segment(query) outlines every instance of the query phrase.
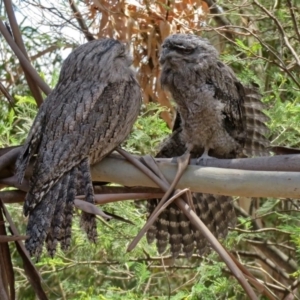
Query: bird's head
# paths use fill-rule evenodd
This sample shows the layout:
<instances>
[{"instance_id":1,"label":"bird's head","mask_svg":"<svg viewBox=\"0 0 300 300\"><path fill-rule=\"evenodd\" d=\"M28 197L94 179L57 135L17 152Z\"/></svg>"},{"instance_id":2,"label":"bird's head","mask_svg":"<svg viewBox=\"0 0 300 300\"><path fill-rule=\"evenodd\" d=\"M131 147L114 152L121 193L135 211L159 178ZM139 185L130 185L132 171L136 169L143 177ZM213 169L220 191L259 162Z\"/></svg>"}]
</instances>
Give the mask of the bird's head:
<instances>
[{"instance_id":1,"label":"bird's head","mask_svg":"<svg viewBox=\"0 0 300 300\"><path fill-rule=\"evenodd\" d=\"M60 81L66 79L74 81L91 80L100 80L106 76L110 76L112 74L119 75L123 67L128 68L132 63L132 59L128 52L126 45L114 39L108 38L104 38L99 40L95 40L79 46L67 57L63 64L60 75Z\"/></svg>"},{"instance_id":2,"label":"bird's head","mask_svg":"<svg viewBox=\"0 0 300 300\"><path fill-rule=\"evenodd\" d=\"M212 46L208 40L195 35L189 34L174 34L166 38L163 43L159 61L162 66L167 65L173 68L184 68L186 64L191 64L195 66L196 63L201 63L205 60L216 59L218 58L218 53L216 49Z\"/></svg>"}]
</instances>

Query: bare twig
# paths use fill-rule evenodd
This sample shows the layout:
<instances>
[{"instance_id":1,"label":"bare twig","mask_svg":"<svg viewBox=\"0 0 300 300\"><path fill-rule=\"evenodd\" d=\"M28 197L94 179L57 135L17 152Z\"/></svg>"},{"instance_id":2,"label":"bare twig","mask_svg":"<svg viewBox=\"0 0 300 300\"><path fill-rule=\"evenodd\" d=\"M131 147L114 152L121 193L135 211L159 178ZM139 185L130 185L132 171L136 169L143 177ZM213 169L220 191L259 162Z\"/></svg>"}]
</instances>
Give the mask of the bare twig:
<instances>
[{"instance_id":1,"label":"bare twig","mask_svg":"<svg viewBox=\"0 0 300 300\"><path fill-rule=\"evenodd\" d=\"M299 20L297 20L294 12L294 8L292 4L291 0L287 0L287 4L289 8L292 19L293 25L297 36L300 43L300 31L298 25Z\"/></svg>"},{"instance_id":2,"label":"bare twig","mask_svg":"<svg viewBox=\"0 0 300 300\"><path fill-rule=\"evenodd\" d=\"M207 228L204 223L200 220L193 210L180 198L175 199L176 204L186 215L197 229L201 231L204 236L209 240L211 244L213 249L217 252L240 283L249 297L252 299L258 299L253 290L244 277L242 273L235 264L232 259L218 241ZM119 149L117 151L138 168L159 186L163 190L166 192L169 188L169 185L164 182L140 162L123 150Z\"/></svg>"},{"instance_id":3,"label":"bare twig","mask_svg":"<svg viewBox=\"0 0 300 300\"><path fill-rule=\"evenodd\" d=\"M293 284L292 284L287 288L289 292L287 294L283 299L284 300L292 300L296 298L296 299L300 299L299 297L294 294L297 293L298 289L298 287L300 284L300 280L298 279L294 281ZM293 292L290 292L291 291Z\"/></svg>"},{"instance_id":4,"label":"bare twig","mask_svg":"<svg viewBox=\"0 0 300 300\"><path fill-rule=\"evenodd\" d=\"M254 3L263 11L273 20L280 32L283 38L285 44L290 51L294 57L299 67L300 67L300 60L297 54L294 49L290 44L285 32L281 24L277 18L271 13L261 4L256 0L253 0Z\"/></svg>"},{"instance_id":5,"label":"bare twig","mask_svg":"<svg viewBox=\"0 0 300 300\"><path fill-rule=\"evenodd\" d=\"M140 192L132 193L130 188L126 187L116 187L106 186L101 190L101 194L96 194L99 189L97 186L94 186L95 196L95 203L99 204L103 204L130 199L130 200L141 199L159 198L164 197L160 190L151 188L147 188L139 187L136 189L131 190L142 191ZM26 192L19 190L12 190L8 191L0 191L0 197L4 203L23 203L26 193ZM79 199L84 199L86 196L75 196ZM116 189L114 192L114 187Z\"/></svg>"},{"instance_id":6,"label":"bare twig","mask_svg":"<svg viewBox=\"0 0 300 300\"><path fill-rule=\"evenodd\" d=\"M79 10L74 0L69 0L69 3L71 8L78 23L87 40L90 41L95 40L94 36L93 35L89 30L82 16L82 15Z\"/></svg>"},{"instance_id":7,"label":"bare twig","mask_svg":"<svg viewBox=\"0 0 300 300\"><path fill-rule=\"evenodd\" d=\"M0 31L14 52L18 58L24 69L26 69L28 73L29 73L39 86L46 95L47 95L52 91L49 87L38 74L34 68L32 67L30 63L19 48L10 35L2 21L1 19L0 22Z\"/></svg>"},{"instance_id":8,"label":"bare twig","mask_svg":"<svg viewBox=\"0 0 300 300\"><path fill-rule=\"evenodd\" d=\"M21 203L24 201L26 194L26 192L17 190L12 190L10 191L0 191L0 197L4 203Z\"/></svg>"},{"instance_id":9,"label":"bare twig","mask_svg":"<svg viewBox=\"0 0 300 300\"><path fill-rule=\"evenodd\" d=\"M1 268L0 269L0 298L4 300L9 300L9 298L6 291L6 286L4 284L3 279L2 281L3 276Z\"/></svg>"},{"instance_id":10,"label":"bare twig","mask_svg":"<svg viewBox=\"0 0 300 300\"><path fill-rule=\"evenodd\" d=\"M0 290L2 289L4 291L0 291L0 300L3 295L5 297L3 293L5 292L9 297L9 299L15 299L15 281L14 272L13 268L11 255L8 244L4 243L6 244L0 243L0 253L1 257L0 264ZM4 219L4 214L0 205L0 234L3 238L8 237Z\"/></svg>"},{"instance_id":11,"label":"bare twig","mask_svg":"<svg viewBox=\"0 0 300 300\"><path fill-rule=\"evenodd\" d=\"M47 300L48 298L46 294L42 288L40 275L38 271L32 262L26 249L22 241L15 241L16 246L19 253L23 261L24 267L25 272L28 279L36 293L40 300ZM14 224L10 215L1 199L0 200L0 206L3 210L7 221L8 221L10 230L13 235L18 236L19 234L17 229Z\"/></svg>"},{"instance_id":12,"label":"bare twig","mask_svg":"<svg viewBox=\"0 0 300 300\"><path fill-rule=\"evenodd\" d=\"M257 248L264 253L264 255L273 261L276 262L276 265L279 266L284 269L289 273L293 273L294 272L298 269L296 261L290 257L273 245L270 241L266 240L267 241L261 240L253 240L247 239L246 241ZM250 219L252 224L252 227L257 230L261 229L258 223L246 212L240 207L239 208L236 204L234 208L240 212L238 213L245 217Z\"/></svg>"},{"instance_id":13,"label":"bare twig","mask_svg":"<svg viewBox=\"0 0 300 300\"><path fill-rule=\"evenodd\" d=\"M0 81L0 89L4 96L5 96L14 112L16 113L15 109L14 108L14 102L15 102L13 98L9 93L8 91L2 83Z\"/></svg>"},{"instance_id":14,"label":"bare twig","mask_svg":"<svg viewBox=\"0 0 300 300\"><path fill-rule=\"evenodd\" d=\"M97 215L107 220L110 219L112 219L112 217L103 212L103 211L93 204L79 199L75 199L74 203L77 208L81 209L81 210L91 214Z\"/></svg>"},{"instance_id":15,"label":"bare twig","mask_svg":"<svg viewBox=\"0 0 300 300\"><path fill-rule=\"evenodd\" d=\"M265 256L261 255L262 254L246 251L236 251L235 254L238 254L236 255L250 258L254 258L257 259L261 261L270 267L270 268L281 276L284 277L282 278L289 281L291 280L291 276L283 270L276 265L275 263Z\"/></svg>"},{"instance_id":16,"label":"bare twig","mask_svg":"<svg viewBox=\"0 0 300 300\"><path fill-rule=\"evenodd\" d=\"M290 257L276 247L275 246L261 243L261 241L256 242L255 240L248 240L246 241L262 251L266 257L267 257L275 262L276 262L277 266L286 270L286 272L291 273L296 272L298 268L297 262L291 257Z\"/></svg>"},{"instance_id":17,"label":"bare twig","mask_svg":"<svg viewBox=\"0 0 300 300\"><path fill-rule=\"evenodd\" d=\"M258 281L243 264L236 259L233 254L227 251L230 256L236 264L244 274L250 283L252 283L257 289L261 294L267 297L271 300L275 300L278 299L275 295L268 290L268 288Z\"/></svg>"},{"instance_id":18,"label":"bare twig","mask_svg":"<svg viewBox=\"0 0 300 300\"><path fill-rule=\"evenodd\" d=\"M95 203L100 204L104 204L125 200L133 200L146 199L159 198L163 197L164 194L160 193L161 194L149 193L119 193L117 194L95 194L94 197ZM85 196L77 196L76 198L80 199L85 198Z\"/></svg>"},{"instance_id":19,"label":"bare twig","mask_svg":"<svg viewBox=\"0 0 300 300\"><path fill-rule=\"evenodd\" d=\"M224 13L220 6L219 6L212 0L206 0L206 2L209 6L210 7L210 11L217 24L220 26L224 26L231 25L231 23L224 15ZM230 32L225 33L230 40L234 40L234 37L232 33Z\"/></svg>"},{"instance_id":20,"label":"bare twig","mask_svg":"<svg viewBox=\"0 0 300 300\"><path fill-rule=\"evenodd\" d=\"M4 0L5 6L9 20L12 30L15 41L17 45L21 51L27 59L29 62L29 59L25 47L15 16L11 0ZM33 96L35 99L38 106L42 104L43 100L42 95L38 87L34 81L34 80L28 72L26 66L25 66L21 63L28 85L31 91Z\"/></svg>"},{"instance_id":21,"label":"bare twig","mask_svg":"<svg viewBox=\"0 0 300 300\"><path fill-rule=\"evenodd\" d=\"M20 240L24 240L28 238L28 236L12 236L0 235L0 243L4 243L17 241Z\"/></svg>"},{"instance_id":22,"label":"bare twig","mask_svg":"<svg viewBox=\"0 0 300 300\"><path fill-rule=\"evenodd\" d=\"M273 231L277 232L290 235L291 234L293 233L286 231L285 231L275 228L265 228L254 230L247 230L236 228L231 230L243 233L253 234L267 232L275 232Z\"/></svg>"},{"instance_id":23,"label":"bare twig","mask_svg":"<svg viewBox=\"0 0 300 300\"><path fill-rule=\"evenodd\" d=\"M5 168L15 163L16 160L20 152L21 147L17 147L10 150L10 151L1 156L0 157L0 171L1 171Z\"/></svg>"},{"instance_id":24,"label":"bare twig","mask_svg":"<svg viewBox=\"0 0 300 300\"><path fill-rule=\"evenodd\" d=\"M232 43L233 43L238 46L235 42L229 39L225 35L220 32L224 31L227 32L227 28L236 28L247 31L250 34L265 48L279 61L272 60L272 63L279 67L279 68L285 72L286 72L296 85L300 88L300 84L294 75L289 68L285 64L278 54L267 44L257 35L252 31L247 28L239 26L231 25L227 25L222 27L216 28L211 27L209 30L211 30L215 31L222 36L227 39ZM252 54L256 57L262 59L266 61L270 61L266 58L261 56L259 56L252 52ZM250 51L251 52L250 48L248 51Z\"/></svg>"}]
</instances>

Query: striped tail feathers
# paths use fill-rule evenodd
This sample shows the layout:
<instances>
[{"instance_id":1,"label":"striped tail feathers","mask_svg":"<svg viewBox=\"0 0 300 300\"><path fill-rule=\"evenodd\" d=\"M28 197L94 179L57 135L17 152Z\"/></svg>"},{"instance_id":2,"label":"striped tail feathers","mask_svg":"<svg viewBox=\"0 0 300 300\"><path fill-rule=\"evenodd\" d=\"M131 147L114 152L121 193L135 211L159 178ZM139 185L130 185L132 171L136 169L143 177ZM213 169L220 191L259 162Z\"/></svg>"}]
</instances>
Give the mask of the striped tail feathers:
<instances>
[{"instance_id":1,"label":"striped tail feathers","mask_svg":"<svg viewBox=\"0 0 300 300\"><path fill-rule=\"evenodd\" d=\"M182 238L182 234L180 231L180 224L178 221L178 217L180 213L180 211L177 207L173 207L175 206L171 204L168 210L168 216L169 220L168 224L169 224L168 228L170 249L171 252L173 257L178 257L178 256L181 251L182 245L181 246Z\"/></svg>"},{"instance_id":2,"label":"striped tail feathers","mask_svg":"<svg viewBox=\"0 0 300 300\"><path fill-rule=\"evenodd\" d=\"M195 246L199 255L204 255L209 251L210 247L209 243L200 231L195 228L185 215L175 204L170 204L159 216L146 233L148 243L156 242L157 249L160 254L167 250L168 243L170 246L170 251L175 259L181 251L188 257L192 256ZM225 238L228 232L228 226L235 227L236 218L231 197L198 193L192 193L193 201L196 213L216 238ZM181 131L180 118L176 117L177 122L176 127L171 135L163 143L156 157L173 157L182 155L186 149L185 145L181 139ZM160 200L158 199L152 199L147 201L147 209L149 217L153 213ZM196 150L202 153L203 149ZM195 152L193 155L200 154Z\"/></svg>"},{"instance_id":3,"label":"striped tail feathers","mask_svg":"<svg viewBox=\"0 0 300 300\"><path fill-rule=\"evenodd\" d=\"M59 181L42 199L29 214L29 220L27 225L27 229L26 233L29 237L25 242L26 249L29 251L30 256L34 256L39 258L42 252L44 242L48 233L54 213L57 201L59 196L59 192L61 184Z\"/></svg>"},{"instance_id":4,"label":"striped tail feathers","mask_svg":"<svg viewBox=\"0 0 300 300\"><path fill-rule=\"evenodd\" d=\"M89 159L85 158L78 166L79 174L81 174L81 178L79 181L78 185L79 191L78 189L77 194L84 194L85 196L85 201L94 204L94 193L92 181L90 171ZM97 230L96 217L94 214L90 214L83 211L82 210L80 224L83 229L87 234L88 239L92 242L96 242L97 236Z\"/></svg>"},{"instance_id":5,"label":"striped tail feathers","mask_svg":"<svg viewBox=\"0 0 300 300\"><path fill-rule=\"evenodd\" d=\"M60 234L58 239L60 243L62 251L63 250L64 251L68 250L71 244L72 228L72 224L74 209L74 203L75 197L77 193L78 177L78 169L79 168L75 167L70 171L70 177L69 184L67 190L67 197L66 197L62 220Z\"/></svg>"},{"instance_id":6,"label":"striped tail feathers","mask_svg":"<svg viewBox=\"0 0 300 300\"><path fill-rule=\"evenodd\" d=\"M63 175L56 183L52 185L48 192L43 195L40 200L33 209L29 211L29 219L27 227L27 235L29 235L29 239L27 239L25 245L31 256L39 257L42 251L44 242L46 242L46 247L49 255L53 257L56 252L58 242L61 242L61 250L66 250L69 248L71 239L71 230L74 208L74 204L77 188L77 167L74 167L73 169Z\"/></svg>"},{"instance_id":7,"label":"striped tail feathers","mask_svg":"<svg viewBox=\"0 0 300 300\"><path fill-rule=\"evenodd\" d=\"M269 155L269 149L268 151L269 143L267 137L269 130L266 124L269 120L268 116L265 115L263 111L265 107L261 100L261 96L256 87L244 87L245 93L244 109L245 113L246 125L246 130L247 136L244 148L245 154L251 156L265 156Z\"/></svg>"},{"instance_id":8,"label":"striped tail feathers","mask_svg":"<svg viewBox=\"0 0 300 300\"><path fill-rule=\"evenodd\" d=\"M65 173L59 178L43 186L38 193L34 187L27 194L24 205L24 213L29 214L29 219L27 227L27 234L30 238L26 240L26 247L31 256L39 257L42 251L43 245L45 241L49 255L53 257L55 255L58 242L61 242L61 249L65 251L69 248L71 240L71 230L74 208L74 202L76 194L85 194L87 202L94 203L94 193L90 174L89 161L86 157L78 166L74 167L69 171ZM95 242L97 237L96 216L82 211L81 220L81 225L86 232L89 240Z\"/></svg>"},{"instance_id":9,"label":"striped tail feathers","mask_svg":"<svg viewBox=\"0 0 300 300\"><path fill-rule=\"evenodd\" d=\"M146 235L148 243L152 243L156 238L156 243L158 251L161 255L167 248L168 242L170 245L170 250L174 258L178 257L181 251L188 257L192 256L195 245L200 256L207 253L209 249L209 243L199 230L195 229L194 227L185 215L175 204L172 204L159 215L157 219L148 231ZM235 226L236 219L231 197L197 193L193 193L193 201L196 213L202 221L208 228L216 238L225 238L228 232L228 226ZM148 201L148 211L149 215L153 212L159 200L154 198L152 201Z\"/></svg>"},{"instance_id":10,"label":"striped tail feathers","mask_svg":"<svg viewBox=\"0 0 300 300\"><path fill-rule=\"evenodd\" d=\"M42 200L51 190L56 183L60 180L60 178L53 180L48 183L45 183L43 186L39 187L38 182L38 180L34 180L34 176L33 176L30 181L30 189L26 195L23 207L23 212L25 216L28 216Z\"/></svg>"},{"instance_id":11,"label":"striped tail feathers","mask_svg":"<svg viewBox=\"0 0 300 300\"><path fill-rule=\"evenodd\" d=\"M228 231L228 226L234 227L236 222L236 217L234 209L232 203L232 198L227 196L197 193L193 193L193 200L195 209L197 214L202 221L208 228L215 237L219 239L227 237ZM195 241L197 245L197 249L200 255L206 254L209 249L209 244L206 239L199 231L194 229L196 237L195 236Z\"/></svg>"},{"instance_id":12,"label":"striped tail feathers","mask_svg":"<svg viewBox=\"0 0 300 300\"><path fill-rule=\"evenodd\" d=\"M193 229L191 224L190 221L185 214L178 210L178 207L177 210L177 214L178 214L177 218L179 225L179 232L180 230L182 237L181 235L182 250L184 254L185 252L186 257L191 257L194 251L194 242L195 238ZM179 255L180 251L178 254Z\"/></svg>"},{"instance_id":13,"label":"striped tail feathers","mask_svg":"<svg viewBox=\"0 0 300 300\"><path fill-rule=\"evenodd\" d=\"M67 172L62 178L55 186L58 192L58 197L56 202L55 209L49 230L46 239L46 247L49 255L53 258L56 252L57 244L61 237L61 233L63 224L64 223L66 202L67 202L70 195L69 188L71 180L75 180L72 177L72 172ZM75 194L72 197L74 203Z\"/></svg>"}]
</instances>

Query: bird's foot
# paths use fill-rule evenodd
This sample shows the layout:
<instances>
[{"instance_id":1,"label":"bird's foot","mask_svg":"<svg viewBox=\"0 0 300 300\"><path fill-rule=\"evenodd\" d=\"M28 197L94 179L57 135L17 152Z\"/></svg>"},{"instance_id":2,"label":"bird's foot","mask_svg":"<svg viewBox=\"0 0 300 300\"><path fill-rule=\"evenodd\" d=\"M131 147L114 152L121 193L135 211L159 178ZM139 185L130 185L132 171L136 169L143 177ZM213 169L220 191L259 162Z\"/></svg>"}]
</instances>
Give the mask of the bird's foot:
<instances>
[{"instance_id":1,"label":"bird's foot","mask_svg":"<svg viewBox=\"0 0 300 300\"><path fill-rule=\"evenodd\" d=\"M196 164L199 165L206 166L208 161L208 160L212 159L216 159L217 158L208 155L207 153L203 153L203 155L196 160Z\"/></svg>"}]
</instances>

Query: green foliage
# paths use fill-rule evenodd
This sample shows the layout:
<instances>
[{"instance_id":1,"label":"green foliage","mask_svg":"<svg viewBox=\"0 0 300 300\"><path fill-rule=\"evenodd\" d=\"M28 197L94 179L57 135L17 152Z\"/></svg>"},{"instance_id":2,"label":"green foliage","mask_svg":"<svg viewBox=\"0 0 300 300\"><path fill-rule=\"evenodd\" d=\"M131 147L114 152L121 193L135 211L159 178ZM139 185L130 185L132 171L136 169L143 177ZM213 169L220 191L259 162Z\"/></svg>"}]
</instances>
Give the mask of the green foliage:
<instances>
[{"instance_id":1,"label":"green foliage","mask_svg":"<svg viewBox=\"0 0 300 300\"><path fill-rule=\"evenodd\" d=\"M272 144L277 145L281 145L298 148L300 147L300 94L293 90L293 85L284 83L284 78L282 78L283 83L278 86L276 85L272 85L272 92L265 97L265 103L269 106L268 115L271 116L269 126L271 132L271 136Z\"/></svg>"},{"instance_id":2,"label":"green foliage","mask_svg":"<svg viewBox=\"0 0 300 300\"><path fill-rule=\"evenodd\" d=\"M35 116L37 111L36 103L33 97L29 96L17 96L16 94L15 98L16 102L14 107L4 111L0 119L0 146L7 146L18 145L23 142L26 138Z\"/></svg>"},{"instance_id":3,"label":"green foliage","mask_svg":"<svg viewBox=\"0 0 300 300\"><path fill-rule=\"evenodd\" d=\"M148 245L144 237L132 252L127 253L125 249L145 223L146 217L144 203L131 201L122 202L104 205L103 209L132 221L134 225L114 220L106 222L99 219L98 226L99 238L95 245L90 244L79 226L79 211L76 212L72 230L72 243L68 253L63 253L59 248L54 259L50 259L45 252L36 265L41 274L49 299L115 300L124 299L169 299L173 300L220 299L246 299L245 295L235 279L231 276L223 262L213 253L204 258L194 256L189 260L181 258L174 262L167 257L163 262L154 245ZM265 16L257 7L251 8L245 4L242 23L249 22L257 26L252 31L260 36L261 42L247 34L236 34L234 44L226 41L222 55L222 60L233 68L240 81L247 85L254 84L259 86L266 108L266 113L269 117L270 139L273 145L300 147L300 99L299 88L291 76L298 78L299 68L293 66L295 59L287 49L272 19ZM259 201L259 207L252 216L245 217L239 216L236 231L231 231L227 239L223 242L229 250L245 252L257 251L246 241L267 242L277 246L279 250L299 266L300 259L299 202L292 200L286 200L266 198ZM0 40L1 54L0 75L15 100L12 108L1 94L0 103L0 146L17 145L24 142L35 115L37 108L14 56L5 44ZM70 47L74 44L57 32L43 32L35 26L21 26L22 36L31 57L36 56L33 60L33 64L41 76L51 83L51 87L55 86L62 60L61 47ZM160 142L169 134L170 130L160 116L165 109L154 103L150 103L142 107L140 116L124 146L130 152L142 155L155 153ZM21 260L12 244L10 244L16 279L17 298L28 300L35 297L23 270ZM264 3L283 25L292 46L298 43L288 9L281 3L268 0ZM15 223L21 233L25 232L26 221L22 214L22 207L18 204L8 206ZM218 1L218 5L228 7L232 24L240 24L241 14L234 11L233 1ZM239 256L239 260L248 266L251 272L261 262L257 259ZM254 232L254 221L267 231ZM297 279L300 274L299 270L292 272L292 280ZM40 56L42 52L52 46L56 49ZM259 279L268 281L272 280L260 274ZM283 65L289 65L288 72L283 70ZM58 26L53 23L53 29L62 25L62 19ZM246 20L247 16L252 14L254 19ZM55 12L61 11L61 5ZM275 52L282 61L275 57ZM280 265L276 266L286 272Z\"/></svg>"},{"instance_id":4,"label":"green foliage","mask_svg":"<svg viewBox=\"0 0 300 300\"><path fill-rule=\"evenodd\" d=\"M125 144L125 148L129 151L136 154L154 154L157 152L157 148L164 137L165 137L171 132L167 125L160 117L161 113L167 109L162 107L158 104L154 103L150 103L147 105L142 105L141 113L133 128L132 133L128 139Z\"/></svg>"},{"instance_id":5,"label":"green foliage","mask_svg":"<svg viewBox=\"0 0 300 300\"><path fill-rule=\"evenodd\" d=\"M274 74L274 66L267 73L263 72L262 67L265 63L263 58L257 58L256 55L261 49L261 45L256 42L249 46L241 40L237 38L236 42L239 53L235 55L226 53L222 55L222 59L234 69L240 81L247 85L255 85L259 86L263 97L262 100L266 106L265 113L271 118L268 124L270 131L270 141L272 145L279 146L300 147L300 98L299 89L293 81L288 76L277 69ZM263 92L266 82L268 76L272 78L269 89Z\"/></svg>"}]
</instances>

